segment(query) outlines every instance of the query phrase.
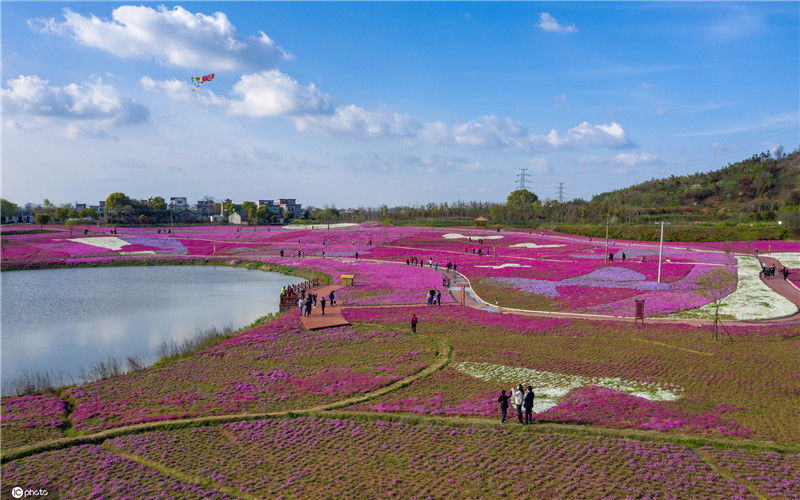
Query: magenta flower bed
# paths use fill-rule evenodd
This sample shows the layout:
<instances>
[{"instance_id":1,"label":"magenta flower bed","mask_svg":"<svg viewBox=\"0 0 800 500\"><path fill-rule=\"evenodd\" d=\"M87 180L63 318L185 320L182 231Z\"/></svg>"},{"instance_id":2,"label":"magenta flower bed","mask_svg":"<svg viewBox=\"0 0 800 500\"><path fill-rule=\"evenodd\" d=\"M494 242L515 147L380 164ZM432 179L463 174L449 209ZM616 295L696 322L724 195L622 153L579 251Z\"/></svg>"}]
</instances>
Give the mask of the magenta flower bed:
<instances>
[{"instance_id":1,"label":"magenta flower bed","mask_svg":"<svg viewBox=\"0 0 800 500\"><path fill-rule=\"evenodd\" d=\"M422 345L404 332L387 330L360 331L352 327L339 327L317 332L304 330L295 314L285 314L273 322L241 333L214 347L187 357L122 376L65 390L64 395L75 405L70 417L75 429L90 431L144 422L207 415L287 409L318 405L374 390L423 369L433 361L433 345Z\"/></svg>"},{"instance_id":2,"label":"magenta flower bed","mask_svg":"<svg viewBox=\"0 0 800 500\"><path fill-rule=\"evenodd\" d=\"M727 411L741 409L741 408L722 406L712 413L692 414L665 403L653 401L603 387L589 386L574 391L563 398L558 405L544 412L537 414L536 418L540 420L550 420L586 424L594 424L622 428L632 428L665 432L672 430L692 433L716 431L726 436L749 438L753 431L733 423L725 422L722 415Z\"/></svg>"},{"instance_id":3,"label":"magenta flower bed","mask_svg":"<svg viewBox=\"0 0 800 500\"><path fill-rule=\"evenodd\" d=\"M63 436L63 429L67 427L66 415L67 411L67 403L54 394L35 395L8 397L3 397L1 401L2 413L0 419L2 434L3 447L12 447L31 442Z\"/></svg>"},{"instance_id":4,"label":"magenta flower bed","mask_svg":"<svg viewBox=\"0 0 800 500\"><path fill-rule=\"evenodd\" d=\"M442 285L442 274L427 267L409 266L402 264L372 262L363 260L339 260L332 258L282 258L269 257L262 260L289 266L311 269L331 275L336 283L341 283L340 275L355 275L355 286L343 288L337 291L338 299L345 305L382 305L424 303L428 289L435 289L442 292L442 303L453 302L452 297Z\"/></svg>"},{"instance_id":5,"label":"magenta flower bed","mask_svg":"<svg viewBox=\"0 0 800 500\"><path fill-rule=\"evenodd\" d=\"M526 497L651 498L659 497L700 498L750 498L748 490L718 474L688 447L667 443L655 443L604 437L541 433L513 433L507 429L417 425L379 420L364 422L342 419L301 417L294 419L270 419L224 424L220 428L186 429L126 436L110 440L111 445L198 477L212 478L223 485L257 497L336 497L463 498Z\"/></svg>"},{"instance_id":6,"label":"magenta flower bed","mask_svg":"<svg viewBox=\"0 0 800 500\"><path fill-rule=\"evenodd\" d=\"M59 427L64 425L64 419L66 412L66 403L55 394L34 395L2 398L2 405L3 413L0 420L4 425L10 423L22 427L31 427L46 426Z\"/></svg>"},{"instance_id":7,"label":"magenta flower bed","mask_svg":"<svg viewBox=\"0 0 800 500\"><path fill-rule=\"evenodd\" d=\"M715 463L731 472L734 478L755 485L758 491L770 498L787 498L796 499L800 498L800 454L765 452L760 453L734 449L720 449L709 447L701 447L702 451L711 456Z\"/></svg>"},{"instance_id":8,"label":"magenta flower bed","mask_svg":"<svg viewBox=\"0 0 800 500\"><path fill-rule=\"evenodd\" d=\"M47 490L47 496L40 494L26 498L80 498L87 499L116 498L157 498L194 499L198 498L221 499L233 498L225 494L205 488L194 482L184 482L94 445L82 445L55 451L51 451L3 464L2 473L2 498L12 498L11 489L18 486L26 490Z\"/></svg>"}]
</instances>

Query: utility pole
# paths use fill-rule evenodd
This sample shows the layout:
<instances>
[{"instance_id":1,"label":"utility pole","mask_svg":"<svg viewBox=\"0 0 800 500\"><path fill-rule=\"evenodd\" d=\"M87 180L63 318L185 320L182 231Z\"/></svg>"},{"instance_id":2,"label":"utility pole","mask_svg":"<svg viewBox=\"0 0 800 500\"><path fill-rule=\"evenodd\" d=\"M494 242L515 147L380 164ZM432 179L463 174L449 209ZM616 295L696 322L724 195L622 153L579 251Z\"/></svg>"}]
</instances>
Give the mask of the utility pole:
<instances>
[{"instance_id":1,"label":"utility pole","mask_svg":"<svg viewBox=\"0 0 800 500\"><path fill-rule=\"evenodd\" d=\"M607 214L606 236L605 247L605 261L608 262L608 258L609 254L608 250L609 236L609 234L610 214Z\"/></svg>"},{"instance_id":2,"label":"utility pole","mask_svg":"<svg viewBox=\"0 0 800 500\"><path fill-rule=\"evenodd\" d=\"M657 282L661 284L661 275L662 257L663 247L664 229L664 225L669 223L662 221L659 224L661 225L660 234L659 256L658 261L658 265Z\"/></svg>"},{"instance_id":3,"label":"utility pole","mask_svg":"<svg viewBox=\"0 0 800 500\"><path fill-rule=\"evenodd\" d=\"M527 178L530 175L526 173L527 168L520 168L518 173L516 177L517 177L517 189L527 189L527 183L529 182Z\"/></svg>"},{"instance_id":4,"label":"utility pole","mask_svg":"<svg viewBox=\"0 0 800 500\"><path fill-rule=\"evenodd\" d=\"M563 182L561 182L559 183L558 194L558 199L559 203L563 203L564 199L564 195Z\"/></svg>"}]
</instances>

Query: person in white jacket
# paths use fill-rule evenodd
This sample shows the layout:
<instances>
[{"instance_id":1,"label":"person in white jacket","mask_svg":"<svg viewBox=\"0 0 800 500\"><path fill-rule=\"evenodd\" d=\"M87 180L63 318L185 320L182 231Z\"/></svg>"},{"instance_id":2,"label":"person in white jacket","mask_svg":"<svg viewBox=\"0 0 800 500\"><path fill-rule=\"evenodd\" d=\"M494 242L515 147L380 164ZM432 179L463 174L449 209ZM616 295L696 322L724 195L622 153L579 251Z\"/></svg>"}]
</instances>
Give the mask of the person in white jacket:
<instances>
[{"instance_id":1,"label":"person in white jacket","mask_svg":"<svg viewBox=\"0 0 800 500\"><path fill-rule=\"evenodd\" d=\"M519 423L523 423L522 411L522 407L524 402L524 390L521 384L515 389L511 390L513 404L514 404L517 411L517 415Z\"/></svg>"}]
</instances>

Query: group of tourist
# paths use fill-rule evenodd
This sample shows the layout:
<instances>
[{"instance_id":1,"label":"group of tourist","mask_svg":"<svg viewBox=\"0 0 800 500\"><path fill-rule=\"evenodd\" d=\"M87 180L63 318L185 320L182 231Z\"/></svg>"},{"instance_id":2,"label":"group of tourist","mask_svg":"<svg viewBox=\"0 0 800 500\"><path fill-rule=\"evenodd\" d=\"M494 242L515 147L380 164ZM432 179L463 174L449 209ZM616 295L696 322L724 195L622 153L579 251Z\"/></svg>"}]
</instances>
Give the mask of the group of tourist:
<instances>
[{"instance_id":1,"label":"group of tourist","mask_svg":"<svg viewBox=\"0 0 800 500\"><path fill-rule=\"evenodd\" d=\"M406 265L411 265L415 266L424 267L425 261L424 259L420 259L416 257L411 257L406 259ZM434 269L434 270L438 271L439 263L435 261L429 257L427 261L429 267ZM457 271L457 264L449 262L445 265L448 272L452 271L455 272Z\"/></svg>"},{"instance_id":2,"label":"group of tourist","mask_svg":"<svg viewBox=\"0 0 800 500\"><path fill-rule=\"evenodd\" d=\"M429 289L427 297L427 305L441 305L441 292L433 289Z\"/></svg>"},{"instance_id":3,"label":"group of tourist","mask_svg":"<svg viewBox=\"0 0 800 500\"><path fill-rule=\"evenodd\" d=\"M774 264L768 267L762 262L762 269L760 274L766 278L770 278L775 276L776 271L776 267ZM782 267L780 273L785 281L790 273L786 267Z\"/></svg>"},{"instance_id":4,"label":"group of tourist","mask_svg":"<svg viewBox=\"0 0 800 500\"><path fill-rule=\"evenodd\" d=\"M502 390L500 395L497 401L500 403L501 415L501 423L505 424L506 421L509 404L513 404L516 410L518 420L520 424L529 424L533 422L532 412L535 396L532 385L527 386L527 393L521 384L516 388L510 390L507 395L506 390ZM524 421L523 418L523 408L524 410Z\"/></svg>"},{"instance_id":5,"label":"group of tourist","mask_svg":"<svg viewBox=\"0 0 800 500\"><path fill-rule=\"evenodd\" d=\"M299 296L298 301L299 316L301 317L306 316L307 317L311 315L312 308L316 308L318 303L318 294L315 292L310 292L306 293L306 289L302 289ZM336 291L332 290L327 297L327 302L325 295L319 299L319 303L322 315L325 315L326 302L332 306L336 304Z\"/></svg>"}]
</instances>

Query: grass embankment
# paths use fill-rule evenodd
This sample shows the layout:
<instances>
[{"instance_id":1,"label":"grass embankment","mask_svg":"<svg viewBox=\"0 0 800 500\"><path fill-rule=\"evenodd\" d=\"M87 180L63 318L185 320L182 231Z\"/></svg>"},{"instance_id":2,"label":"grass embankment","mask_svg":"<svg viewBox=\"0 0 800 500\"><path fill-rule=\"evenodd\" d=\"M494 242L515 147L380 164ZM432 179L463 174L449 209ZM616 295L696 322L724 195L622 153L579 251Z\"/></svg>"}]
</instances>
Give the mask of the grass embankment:
<instances>
[{"instance_id":1,"label":"grass embankment","mask_svg":"<svg viewBox=\"0 0 800 500\"><path fill-rule=\"evenodd\" d=\"M675 223L665 227L665 240L672 242L696 242L772 240L789 239L788 231L766 226L730 226L706 224L687 224ZM630 240L653 241L660 241L660 225L654 224L645 225L637 224L617 224L609 227L609 238ZM563 233L600 238L606 238L606 226L602 224L543 224L539 228Z\"/></svg>"}]
</instances>

